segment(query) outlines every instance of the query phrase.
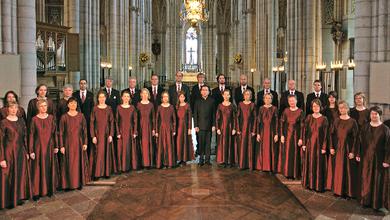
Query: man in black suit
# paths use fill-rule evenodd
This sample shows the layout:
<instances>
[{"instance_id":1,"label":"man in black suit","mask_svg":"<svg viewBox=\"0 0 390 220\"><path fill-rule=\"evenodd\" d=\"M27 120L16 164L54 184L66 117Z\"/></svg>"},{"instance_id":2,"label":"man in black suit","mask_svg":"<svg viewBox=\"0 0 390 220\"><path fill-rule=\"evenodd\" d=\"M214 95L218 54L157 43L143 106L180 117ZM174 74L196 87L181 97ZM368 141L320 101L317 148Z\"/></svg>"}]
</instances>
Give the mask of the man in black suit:
<instances>
[{"instance_id":1,"label":"man in black suit","mask_svg":"<svg viewBox=\"0 0 390 220\"><path fill-rule=\"evenodd\" d=\"M209 87L204 85L201 89L201 99L196 100L194 108L194 125L197 136L198 144L198 149L200 157L199 160L199 165L202 166L204 165L204 161L207 165L211 165L210 161L211 147L211 137L212 133L215 129L215 106L214 99L208 95L210 91Z\"/></svg>"},{"instance_id":2,"label":"man in black suit","mask_svg":"<svg viewBox=\"0 0 390 220\"><path fill-rule=\"evenodd\" d=\"M105 83L106 87L102 90L106 91L107 95L106 104L111 107L113 112L114 116L116 115L116 110L118 105L120 105L121 101L121 96L118 90L112 88L113 80L114 79L108 78L105 81Z\"/></svg>"},{"instance_id":3,"label":"man in black suit","mask_svg":"<svg viewBox=\"0 0 390 220\"><path fill-rule=\"evenodd\" d=\"M129 77L128 81L129 83L129 88L122 90L124 91L128 91L130 94L131 99L131 103L135 108L137 105L139 101L140 103L141 98L140 97L140 90L136 88L137 82L135 77Z\"/></svg>"},{"instance_id":4,"label":"man in black suit","mask_svg":"<svg viewBox=\"0 0 390 220\"><path fill-rule=\"evenodd\" d=\"M313 112L311 108L311 102L315 99L320 99L322 106L323 111L327 106L328 104L328 95L320 90L322 89L322 85L320 80L315 80L313 84L313 86L314 92L307 95L306 102L306 115L312 114Z\"/></svg>"},{"instance_id":5,"label":"man in black suit","mask_svg":"<svg viewBox=\"0 0 390 220\"><path fill-rule=\"evenodd\" d=\"M155 108L156 111L157 109L157 108L161 103L161 94L164 90L162 86L160 85L159 84L159 80L158 76L159 75L153 74L151 76L151 86L149 87L148 88L150 95L150 100L153 104Z\"/></svg>"},{"instance_id":6,"label":"man in black suit","mask_svg":"<svg viewBox=\"0 0 390 220\"><path fill-rule=\"evenodd\" d=\"M289 80L288 83L288 90L282 93L280 101L279 116L283 114L284 109L289 107L288 100L288 96L291 95L295 95L297 98L297 107L303 110L303 111L305 110L304 103L304 96L302 92L296 90L295 85L295 80Z\"/></svg>"},{"instance_id":7,"label":"man in black suit","mask_svg":"<svg viewBox=\"0 0 390 220\"><path fill-rule=\"evenodd\" d=\"M229 87L225 85L225 76L222 74L218 74L217 78L216 78L218 83L218 87L212 89L211 95L213 98L215 102L216 107L217 106L221 103L223 102L223 97L222 95L224 90L228 89L229 90L232 92L232 89ZM232 96L231 99L230 101L232 101Z\"/></svg>"},{"instance_id":8,"label":"man in black suit","mask_svg":"<svg viewBox=\"0 0 390 220\"><path fill-rule=\"evenodd\" d=\"M198 73L197 78L198 83L192 87L190 99L190 104L192 112L194 111L194 106L197 99L201 98L201 93L200 95L201 88L204 84L205 79L205 75L202 73Z\"/></svg>"},{"instance_id":9,"label":"man in black suit","mask_svg":"<svg viewBox=\"0 0 390 220\"><path fill-rule=\"evenodd\" d=\"M244 100L243 96L243 92L246 90L250 90L252 93L252 97L251 101L254 102L255 102L255 93L253 88L248 85L247 84L247 76L243 74L241 74L240 77L240 86L234 89L234 100L236 105L238 106L238 104Z\"/></svg>"},{"instance_id":10,"label":"man in black suit","mask_svg":"<svg viewBox=\"0 0 390 220\"><path fill-rule=\"evenodd\" d=\"M257 108L259 108L264 105L263 96L267 93L271 93L273 98L272 99L272 105L273 105L278 108L278 96L277 92L274 91L270 89L271 87L271 83L270 79L266 78L265 78L263 82L263 90L259 91L257 94Z\"/></svg>"},{"instance_id":11,"label":"man in black suit","mask_svg":"<svg viewBox=\"0 0 390 220\"><path fill-rule=\"evenodd\" d=\"M174 105L175 106L177 105L178 95L179 92L182 91L185 93L186 102L189 102L190 96L190 90L188 86L182 83L183 75L183 73L179 71L176 74L175 78L176 78L175 84L170 86L168 91L170 99L170 104Z\"/></svg>"}]
</instances>

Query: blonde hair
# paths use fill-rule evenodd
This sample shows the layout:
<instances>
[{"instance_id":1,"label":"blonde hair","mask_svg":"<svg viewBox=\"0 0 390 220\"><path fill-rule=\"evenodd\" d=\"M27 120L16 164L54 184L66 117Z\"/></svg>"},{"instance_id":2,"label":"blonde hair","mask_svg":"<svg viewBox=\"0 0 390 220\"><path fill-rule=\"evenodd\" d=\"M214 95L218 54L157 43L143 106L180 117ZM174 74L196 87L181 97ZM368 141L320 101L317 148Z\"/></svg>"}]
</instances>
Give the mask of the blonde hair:
<instances>
[{"instance_id":1,"label":"blonde hair","mask_svg":"<svg viewBox=\"0 0 390 220\"><path fill-rule=\"evenodd\" d=\"M141 93L146 92L148 96L148 99L150 99L150 93L148 89L146 88L142 88L140 94L143 94Z\"/></svg>"},{"instance_id":2,"label":"blonde hair","mask_svg":"<svg viewBox=\"0 0 390 220\"><path fill-rule=\"evenodd\" d=\"M338 103L338 107L343 106L346 108L347 108L348 113L350 109L350 108L347 102L343 100L340 100Z\"/></svg>"},{"instance_id":3,"label":"blonde hair","mask_svg":"<svg viewBox=\"0 0 390 220\"><path fill-rule=\"evenodd\" d=\"M355 93L354 98L354 102L355 106L356 104L355 100L357 96L361 96L359 97L363 98L363 105L366 106L366 97L364 93L362 92L358 92L356 93Z\"/></svg>"}]
</instances>

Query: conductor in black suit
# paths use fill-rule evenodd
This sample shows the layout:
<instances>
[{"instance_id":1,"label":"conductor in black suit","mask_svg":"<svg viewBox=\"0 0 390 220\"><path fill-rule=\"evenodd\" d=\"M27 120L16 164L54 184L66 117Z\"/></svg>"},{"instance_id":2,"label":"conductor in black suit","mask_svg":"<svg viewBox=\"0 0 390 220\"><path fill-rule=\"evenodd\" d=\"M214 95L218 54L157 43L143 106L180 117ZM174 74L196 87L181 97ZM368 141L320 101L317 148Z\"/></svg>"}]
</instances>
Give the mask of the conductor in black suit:
<instances>
[{"instance_id":1,"label":"conductor in black suit","mask_svg":"<svg viewBox=\"0 0 390 220\"><path fill-rule=\"evenodd\" d=\"M112 88L113 80L114 79L108 78L105 81L105 83L106 87L102 90L105 90L107 94L106 104L111 107L113 112L114 116L116 115L117 106L120 105L121 101L121 96L118 90Z\"/></svg>"},{"instance_id":2,"label":"conductor in black suit","mask_svg":"<svg viewBox=\"0 0 390 220\"><path fill-rule=\"evenodd\" d=\"M123 90L123 91L121 92L126 91L130 93L131 100L131 104L135 107L137 107L138 101L139 103L141 99L140 96L140 90L136 88L137 82L135 77L129 77L128 81L129 85L129 88Z\"/></svg>"},{"instance_id":3,"label":"conductor in black suit","mask_svg":"<svg viewBox=\"0 0 390 220\"><path fill-rule=\"evenodd\" d=\"M313 112L311 109L311 102L315 99L320 99L322 106L323 111L328 105L328 96L326 93L322 92L322 85L320 80L316 80L313 82L313 86L314 92L307 95L306 102L306 115L312 114Z\"/></svg>"},{"instance_id":4,"label":"conductor in black suit","mask_svg":"<svg viewBox=\"0 0 390 220\"><path fill-rule=\"evenodd\" d=\"M267 93L271 93L273 98L272 99L272 105L278 108L278 96L277 92L274 91L270 89L271 85L271 83L270 79L266 78L265 78L263 82L263 90L262 90L257 93L257 108L259 108L264 105L263 96Z\"/></svg>"},{"instance_id":5,"label":"conductor in black suit","mask_svg":"<svg viewBox=\"0 0 390 220\"><path fill-rule=\"evenodd\" d=\"M200 156L199 161L199 165L203 166L205 162L207 165L211 165L210 161L211 147L211 137L212 133L215 129L215 106L214 99L209 96L209 87L204 85L201 89L201 95L202 97L195 102L193 118L194 118L194 125L197 136L198 144L198 151Z\"/></svg>"},{"instance_id":6,"label":"conductor in black suit","mask_svg":"<svg viewBox=\"0 0 390 220\"><path fill-rule=\"evenodd\" d=\"M151 86L149 87L148 88L150 95L150 100L153 104L155 109L155 111L157 111L157 107L161 104L161 94L164 90L162 86L160 85L159 84L159 80L158 75L154 74L152 74L151 77Z\"/></svg>"},{"instance_id":7,"label":"conductor in black suit","mask_svg":"<svg viewBox=\"0 0 390 220\"><path fill-rule=\"evenodd\" d=\"M248 85L247 84L247 76L243 74L241 74L240 77L240 86L234 89L234 100L236 105L238 106L238 104L244 100L243 96L243 92L248 89L249 90L253 93L251 101L254 103L255 101L255 93L253 88Z\"/></svg>"},{"instance_id":8,"label":"conductor in black suit","mask_svg":"<svg viewBox=\"0 0 390 220\"><path fill-rule=\"evenodd\" d=\"M185 93L185 98L186 102L189 102L190 96L190 90L188 86L182 83L183 75L183 73L179 71L176 73L175 80L176 78L175 84L170 86L168 91L170 99L170 104L173 104L171 105L175 106L177 105L178 95L179 92L182 91Z\"/></svg>"},{"instance_id":9,"label":"conductor in black suit","mask_svg":"<svg viewBox=\"0 0 390 220\"><path fill-rule=\"evenodd\" d=\"M217 78L216 78L218 83L218 87L212 89L211 95L213 98L215 102L216 107L217 106L221 103L223 102L223 97L222 95L224 90L228 89L228 90L232 91L230 87L225 85L225 78L224 74L218 74ZM231 100L229 101L232 101L232 97Z\"/></svg>"},{"instance_id":10,"label":"conductor in black suit","mask_svg":"<svg viewBox=\"0 0 390 220\"><path fill-rule=\"evenodd\" d=\"M198 83L192 87L191 91L190 100L190 104L192 112L194 111L194 106L197 99L201 98L201 93L200 95L201 88L204 84L205 79L205 75L202 73L198 73L197 75L197 79Z\"/></svg>"},{"instance_id":11,"label":"conductor in black suit","mask_svg":"<svg viewBox=\"0 0 390 220\"><path fill-rule=\"evenodd\" d=\"M291 95L295 95L297 98L297 107L303 110L303 111L305 110L304 103L304 96L302 92L298 91L297 91L295 86L296 84L294 80L289 80L288 83L288 90L282 93L280 101L279 114L279 116L281 116L284 110L284 109L289 107L288 100L288 96Z\"/></svg>"}]
</instances>

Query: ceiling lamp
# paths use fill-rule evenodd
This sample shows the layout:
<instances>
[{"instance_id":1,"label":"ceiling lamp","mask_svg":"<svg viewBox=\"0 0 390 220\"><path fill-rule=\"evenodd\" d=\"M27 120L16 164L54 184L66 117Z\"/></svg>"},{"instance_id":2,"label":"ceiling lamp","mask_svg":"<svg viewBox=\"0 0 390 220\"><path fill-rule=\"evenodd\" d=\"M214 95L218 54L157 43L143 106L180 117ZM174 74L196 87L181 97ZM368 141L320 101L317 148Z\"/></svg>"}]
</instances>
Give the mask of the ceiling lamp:
<instances>
[{"instance_id":1,"label":"ceiling lamp","mask_svg":"<svg viewBox=\"0 0 390 220\"><path fill-rule=\"evenodd\" d=\"M206 9L206 5L204 0L184 0L183 6L184 6L180 13L180 18L184 21L190 23L190 25L194 27L198 25L198 23L202 22L206 22L208 19L208 13Z\"/></svg>"}]
</instances>

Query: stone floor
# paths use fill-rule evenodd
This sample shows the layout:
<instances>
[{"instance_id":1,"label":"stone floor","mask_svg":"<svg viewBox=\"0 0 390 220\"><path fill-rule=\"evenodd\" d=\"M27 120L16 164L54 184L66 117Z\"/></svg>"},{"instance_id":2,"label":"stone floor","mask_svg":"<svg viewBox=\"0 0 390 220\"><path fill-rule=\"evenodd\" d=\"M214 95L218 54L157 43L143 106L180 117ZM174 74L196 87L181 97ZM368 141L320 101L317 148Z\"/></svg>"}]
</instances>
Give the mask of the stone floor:
<instances>
[{"instance_id":1,"label":"stone floor","mask_svg":"<svg viewBox=\"0 0 390 220\"><path fill-rule=\"evenodd\" d=\"M49 198L43 198L36 202L30 201L21 206L8 210L0 210L0 220L5 219L107 219L247 219L384 219L390 220L390 215L368 209L361 208L356 201L337 198L330 193L315 193L302 188L299 181L289 181L278 175L274 176L267 173L243 171L234 168L228 169L207 166L199 168L194 163L182 168L162 170L149 170L130 173L95 183L82 189L68 192L60 192Z\"/></svg>"}]
</instances>

